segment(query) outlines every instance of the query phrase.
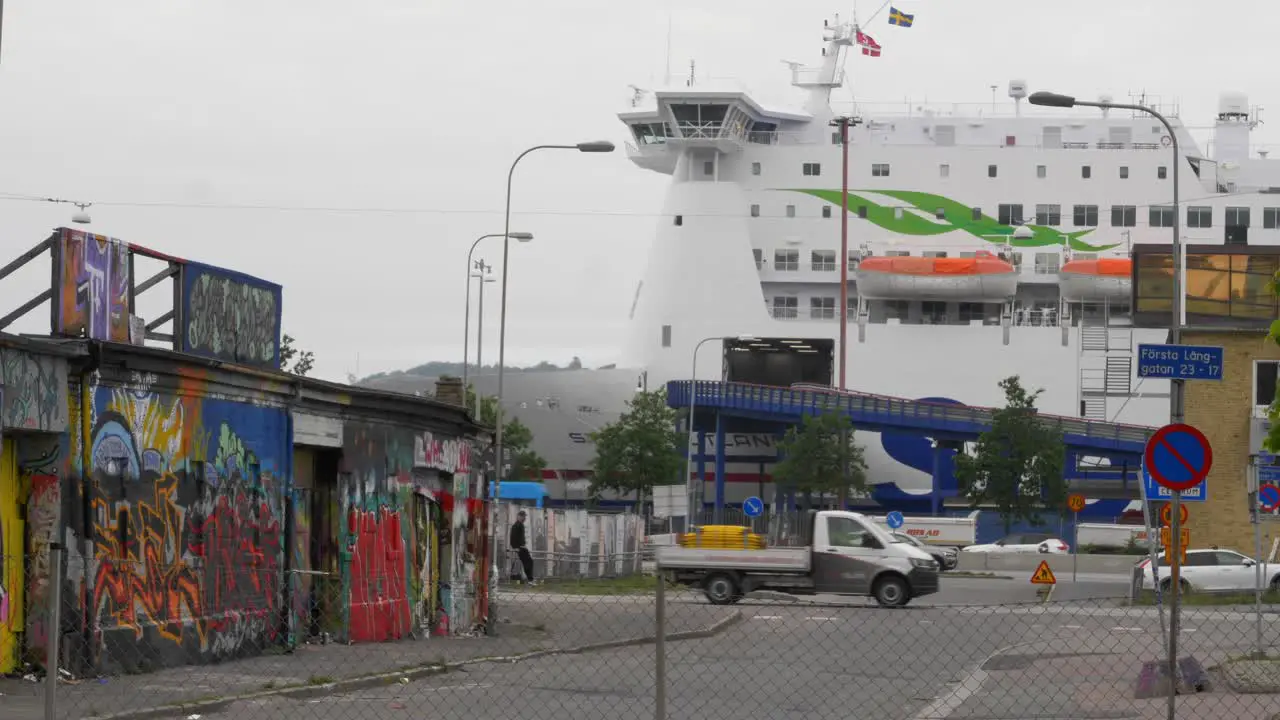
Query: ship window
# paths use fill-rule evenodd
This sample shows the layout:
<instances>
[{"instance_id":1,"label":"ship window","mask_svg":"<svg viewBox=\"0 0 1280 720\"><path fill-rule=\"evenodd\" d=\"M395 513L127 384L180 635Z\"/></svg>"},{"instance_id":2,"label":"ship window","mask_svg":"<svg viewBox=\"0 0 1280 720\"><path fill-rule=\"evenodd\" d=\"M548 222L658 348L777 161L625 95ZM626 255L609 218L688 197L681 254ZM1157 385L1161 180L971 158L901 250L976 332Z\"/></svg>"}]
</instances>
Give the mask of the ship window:
<instances>
[{"instance_id":1,"label":"ship window","mask_svg":"<svg viewBox=\"0 0 1280 720\"><path fill-rule=\"evenodd\" d=\"M872 164L872 177L889 177L890 173L890 168L889 164L880 163Z\"/></svg>"},{"instance_id":2,"label":"ship window","mask_svg":"<svg viewBox=\"0 0 1280 720\"><path fill-rule=\"evenodd\" d=\"M763 253L761 249L757 248L753 248L752 252L754 261L758 271L762 268L764 263L763 258Z\"/></svg>"},{"instance_id":3,"label":"ship window","mask_svg":"<svg viewBox=\"0 0 1280 720\"><path fill-rule=\"evenodd\" d=\"M1022 252L1012 252L1010 257L1006 258L1011 264L1020 269L1022 264Z\"/></svg>"},{"instance_id":4,"label":"ship window","mask_svg":"<svg viewBox=\"0 0 1280 720\"><path fill-rule=\"evenodd\" d=\"M1277 380L1280 373L1280 363L1273 361L1254 361L1254 384L1253 405L1258 406L1270 405L1276 398Z\"/></svg>"},{"instance_id":5,"label":"ship window","mask_svg":"<svg viewBox=\"0 0 1280 720\"><path fill-rule=\"evenodd\" d=\"M886 318L891 319L905 320L908 318L909 306L907 301L901 300L890 300L885 302Z\"/></svg>"},{"instance_id":6,"label":"ship window","mask_svg":"<svg viewBox=\"0 0 1280 720\"><path fill-rule=\"evenodd\" d=\"M778 271L798 271L798 250L775 250L774 268Z\"/></svg>"},{"instance_id":7,"label":"ship window","mask_svg":"<svg viewBox=\"0 0 1280 720\"><path fill-rule=\"evenodd\" d=\"M841 133L838 131L832 133L832 145L842 145L842 138Z\"/></svg>"},{"instance_id":8,"label":"ship window","mask_svg":"<svg viewBox=\"0 0 1280 720\"><path fill-rule=\"evenodd\" d=\"M835 251L827 250L815 250L811 252L811 268L813 271L826 272L832 272L836 270L836 255Z\"/></svg>"},{"instance_id":9,"label":"ship window","mask_svg":"<svg viewBox=\"0 0 1280 720\"><path fill-rule=\"evenodd\" d=\"M794 319L798 317L798 298L791 296L775 296L773 299L773 317L783 319Z\"/></svg>"},{"instance_id":10,"label":"ship window","mask_svg":"<svg viewBox=\"0 0 1280 720\"><path fill-rule=\"evenodd\" d=\"M923 257L930 258L947 258L947 251L923 251Z\"/></svg>"},{"instance_id":11,"label":"ship window","mask_svg":"<svg viewBox=\"0 0 1280 720\"><path fill-rule=\"evenodd\" d=\"M1023 209L1021 204L1000 204L998 207L998 222L1003 225L1010 226L1017 225L1021 225L1023 221Z\"/></svg>"},{"instance_id":12,"label":"ship window","mask_svg":"<svg viewBox=\"0 0 1280 720\"><path fill-rule=\"evenodd\" d=\"M1187 226L1190 228L1208 228L1212 227L1212 209L1207 206L1194 206L1187 209Z\"/></svg>"},{"instance_id":13,"label":"ship window","mask_svg":"<svg viewBox=\"0 0 1280 720\"><path fill-rule=\"evenodd\" d=\"M832 218L832 209L830 205L823 205L821 212L823 218Z\"/></svg>"},{"instance_id":14,"label":"ship window","mask_svg":"<svg viewBox=\"0 0 1280 720\"><path fill-rule=\"evenodd\" d=\"M812 297L810 300L810 319L833 319L835 315L836 298L832 297Z\"/></svg>"},{"instance_id":15,"label":"ship window","mask_svg":"<svg viewBox=\"0 0 1280 720\"><path fill-rule=\"evenodd\" d=\"M704 175L710 176L714 174L715 169L715 165L714 161L704 161Z\"/></svg>"},{"instance_id":16,"label":"ship window","mask_svg":"<svg viewBox=\"0 0 1280 720\"><path fill-rule=\"evenodd\" d=\"M802 167L804 176L818 176L821 174L820 163L803 163Z\"/></svg>"},{"instance_id":17,"label":"ship window","mask_svg":"<svg viewBox=\"0 0 1280 720\"><path fill-rule=\"evenodd\" d=\"M1098 206L1094 205L1075 205L1073 208L1073 224L1078 227L1093 227L1098 225Z\"/></svg>"},{"instance_id":18,"label":"ship window","mask_svg":"<svg viewBox=\"0 0 1280 720\"><path fill-rule=\"evenodd\" d=\"M894 220L900 220L904 217L905 213L905 208L898 206L893 208L894 216Z\"/></svg>"},{"instance_id":19,"label":"ship window","mask_svg":"<svg viewBox=\"0 0 1280 720\"><path fill-rule=\"evenodd\" d=\"M760 217L760 204L752 204L750 207L750 213L751 217Z\"/></svg>"},{"instance_id":20,"label":"ship window","mask_svg":"<svg viewBox=\"0 0 1280 720\"><path fill-rule=\"evenodd\" d=\"M672 339L672 325L662 325L661 330L661 337L662 347L671 347Z\"/></svg>"},{"instance_id":21,"label":"ship window","mask_svg":"<svg viewBox=\"0 0 1280 720\"><path fill-rule=\"evenodd\" d=\"M786 217L791 218L796 217L796 209L794 205L786 205Z\"/></svg>"},{"instance_id":22,"label":"ship window","mask_svg":"<svg viewBox=\"0 0 1280 720\"><path fill-rule=\"evenodd\" d=\"M971 216L974 221L981 221L982 217L982 213L981 208L975 207L971 209Z\"/></svg>"},{"instance_id":23,"label":"ship window","mask_svg":"<svg viewBox=\"0 0 1280 720\"><path fill-rule=\"evenodd\" d=\"M1111 226L1116 227L1132 227L1136 226L1136 206L1124 205L1111 206Z\"/></svg>"},{"instance_id":24,"label":"ship window","mask_svg":"<svg viewBox=\"0 0 1280 720\"><path fill-rule=\"evenodd\" d=\"M1036 170L1037 178L1043 179L1047 177L1047 166L1043 165L1037 165Z\"/></svg>"},{"instance_id":25,"label":"ship window","mask_svg":"<svg viewBox=\"0 0 1280 720\"><path fill-rule=\"evenodd\" d=\"M1005 145L1010 147L1016 146L1016 136L1010 135L1005 136Z\"/></svg>"},{"instance_id":26,"label":"ship window","mask_svg":"<svg viewBox=\"0 0 1280 720\"><path fill-rule=\"evenodd\" d=\"M1091 166L1087 165L1083 165L1081 168L1081 176L1083 179L1087 179L1091 178Z\"/></svg>"},{"instance_id":27,"label":"ship window","mask_svg":"<svg viewBox=\"0 0 1280 720\"><path fill-rule=\"evenodd\" d=\"M949 177L950 172L950 168L949 164L940 164L939 169L940 177L944 178Z\"/></svg>"},{"instance_id":28,"label":"ship window","mask_svg":"<svg viewBox=\"0 0 1280 720\"><path fill-rule=\"evenodd\" d=\"M980 321L984 319L986 314L986 308L984 304L980 303L975 303L961 302L958 307L958 314L960 322L965 322Z\"/></svg>"},{"instance_id":29,"label":"ship window","mask_svg":"<svg viewBox=\"0 0 1280 720\"><path fill-rule=\"evenodd\" d=\"M1035 274L1053 274L1057 273L1059 269L1060 255L1057 253L1042 253L1035 253Z\"/></svg>"},{"instance_id":30,"label":"ship window","mask_svg":"<svg viewBox=\"0 0 1280 720\"><path fill-rule=\"evenodd\" d=\"M1168 170L1167 166L1159 166L1157 170L1157 175L1158 179L1166 179L1168 175Z\"/></svg>"},{"instance_id":31,"label":"ship window","mask_svg":"<svg viewBox=\"0 0 1280 720\"><path fill-rule=\"evenodd\" d=\"M935 210L935 215L936 219L941 220L946 220L946 215L945 208L940 207Z\"/></svg>"},{"instance_id":32,"label":"ship window","mask_svg":"<svg viewBox=\"0 0 1280 720\"><path fill-rule=\"evenodd\" d=\"M964 258L976 258L976 251L961 251L957 257Z\"/></svg>"},{"instance_id":33,"label":"ship window","mask_svg":"<svg viewBox=\"0 0 1280 720\"><path fill-rule=\"evenodd\" d=\"M1119 175L1120 179L1129 179L1129 166L1119 166Z\"/></svg>"},{"instance_id":34,"label":"ship window","mask_svg":"<svg viewBox=\"0 0 1280 720\"><path fill-rule=\"evenodd\" d=\"M858 207L857 211L859 219L866 219L868 216L868 206L862 205Z\"/></svg>"},{"instance_id":35,"label":"ship window","mask_svg":"<svg viewBox=\"0 0 1280 720\"><path fill-rule=\"evenodd\" d=\"M683 226L683 219L682 215L674 215L673 221L675 226Z\"/></svg>"},{"instance_id":36,"label":"ship window","mask_svg":"<svg viewBox=\"0 0 1280 720\"><path fill-rule=\"evenodd\" d=\"M1225 222L1226 226L1245 227L1250 227L1250 208L1246 207L1227 207L1226 212Z\"/></svg>"},{"instance_id":37,"label":"ship window","mask_svg":"<svg viewBox=\"0 0 1280 720\"><path fill-rule=\"evenodd\" d=\"M1061 206L1057 204L1037 204L1036 209L1036 224L1048 226L1057 226L1061 224Z\"/></svg>"},{"instance_id":38,"label":"ship window","mask_svg":"<svg viewBox=\"0 0 1280 720\"><path fill-rule=\"evenodd\" d=\"M1165 206L1152 206L1149 211L1149 227L1173 227L1175 218L1174 208Z\"/></svg>"},{"instance_id":39,"label":"ship window","mask_svg":"<svg viewBox=\"0 0 1280 720\"><path fill-rule=\"evenodd\" d=\"M761 163L757 162L753 162L751 165L751 174L755 176L761 175Z\"/></svg>"},{"instance_id":40,"label":"ship window","mask_svg":"<svg viewBox=\"0 0 1280 720\"><path fill-rule=\"evenodd\" d=\"M921 305L922 316L926 324L946 324L947 320L947 303L938 301L923 301Z\"/></svg>"},{"instance_id":41,"label":"ship window","mask_svg":"<svg viewBox=\"0 0 1280 720\"><path fill-rule=\"evenodd\" d=\"M902 250L889 250L884 253L884 257L908 257L911 255L910 251Z\"/></svg>"},{"instance_id":42,"label":"ship window","mask_svg":"<svg viewBox=\"0 0 1280 720\"><path fill-rule=\"evenodd\" d=\"M852 296L847 298L847 304L846 308L847 312L847 321L851 322L855 320L858 312L858 301L856 297Z\"/></svg>"},{"instance_id":43,"label":"ship window","mask_svg":"<svg viewBox=\"0 0 1280 720\"><path fill-rule=\"evenodd\" d=\"M993 178L997 177L998 171L997 165L992 164L988 166L987 171L988 177Z\"/></svg>"},{"instance_id":44,"label":"ship window","mask_svg":"<svg viewBox=\"0 0 1280 720\"><path fill-rule=\"evenodd\" d=\"M1264 229L1280 229L1280 207L1268 207L1263 209L1263 213Z\"/></svg>"}]
</instances>

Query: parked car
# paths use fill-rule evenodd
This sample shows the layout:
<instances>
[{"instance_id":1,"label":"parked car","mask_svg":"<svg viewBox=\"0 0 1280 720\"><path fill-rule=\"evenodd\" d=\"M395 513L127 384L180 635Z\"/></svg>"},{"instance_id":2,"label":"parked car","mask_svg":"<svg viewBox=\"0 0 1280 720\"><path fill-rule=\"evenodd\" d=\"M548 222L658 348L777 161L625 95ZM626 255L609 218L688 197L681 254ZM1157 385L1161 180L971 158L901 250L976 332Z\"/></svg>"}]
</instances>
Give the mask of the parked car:
<instances>
[{"instance_id":1,"label":"parked car","mask_svg":"<svg viewBox=\"0 0 1280 720\"><path fill-rule=\"evenodd\" d=\"M1215 549L1193 549L1186 552L1186 563L1180 566L1180 576L1183 589L1213 592L1253 590L1256 586L1258 561L1235 551ZM1280 591L1280 566L1271 566L1262 562L1262 580L1264 588ZM1170 571L1164 560L1164 553L1157 555L1159 563L1157 568L1161 590L1168 592L1171 588ZM1138 561L1137 566L1143 569L1143 590L1153 590L1150 558Z\"/></svg>"},{"instance_id":2,"label":"parked car","mask_svg":"<svg viewBox=\"0 0 1280 720\"><path fill-rule=\"evenodd\" d=\"M930 554L939 564L940 568L944 571L954 569L958 564L958 549L954 547L947 547L930 545L921 541L914 537L903 533L893 532L892 536L896 541L908 543Z\"/></svg>"},{"instance_id":3,"label":"parked car","mask_svg":"<svg viewBox=\"0 0 1280 720\"><path fill-rule=\"evenodd\" d=\"M1064 554L1070 552L1070 546L1062 540L1046 534L1034 533L1016 533L989 544L971 545L963 548L963 552L986 553L1021 553Z\"/></svg>"}]
</instances>

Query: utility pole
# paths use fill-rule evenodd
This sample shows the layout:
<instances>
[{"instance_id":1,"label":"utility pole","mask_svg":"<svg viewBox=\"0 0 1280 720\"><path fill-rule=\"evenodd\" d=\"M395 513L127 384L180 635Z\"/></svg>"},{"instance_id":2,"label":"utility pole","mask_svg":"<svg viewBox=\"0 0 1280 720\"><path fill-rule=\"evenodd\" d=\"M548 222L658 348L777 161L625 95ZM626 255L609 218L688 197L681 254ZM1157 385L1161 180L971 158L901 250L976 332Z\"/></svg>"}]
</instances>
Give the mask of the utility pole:
<instances>
[{"instance_id":1,"label":"utility pole","mask_svg":"<svg viewBox=\"0 0 1280 720\"><path fill-rule=\"evenodd\" d=\"M831 125L839 128L842 158L841 229L840 276L841 280L839 313L838 384L839 390L843 391L847 390L847 377L848 289L849 252L848 245L849 140L848 131L850 126L860 124L861 119L850 116L841 116L832 120ZM839 510L844 510L847 504L849 467L847 453L850 440L846 432L841 431L841 455L844 459L842 473L844 481L841 485L837 498Z\"/></svg>"}]
</instances>

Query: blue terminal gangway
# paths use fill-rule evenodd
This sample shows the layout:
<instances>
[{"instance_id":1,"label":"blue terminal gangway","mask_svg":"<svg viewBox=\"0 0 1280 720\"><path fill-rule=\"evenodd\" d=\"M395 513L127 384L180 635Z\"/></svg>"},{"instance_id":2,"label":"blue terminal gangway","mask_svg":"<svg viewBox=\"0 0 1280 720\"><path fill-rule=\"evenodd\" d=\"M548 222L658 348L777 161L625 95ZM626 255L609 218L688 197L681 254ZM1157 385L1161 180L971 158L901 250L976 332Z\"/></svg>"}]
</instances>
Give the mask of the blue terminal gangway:
<instances>
[{"instance_id":1,"label":"blue terminal gangway","mask_svg":"<svg viewBox=\"0 0 1280 720\"><path fill-rule=\"evenodd\" d=\"M941 510L942 494L939 490L953 477L953 459L963 443L976 441L979 435L990 427L994 410L990 408L913 400L852 391L839 391L827 386L803 384L786 387L765 386L734 382L677 380L667 383L667 406L678 409L689 408L692 399L699 416L705 411L715 414L715 446L716 510L724 507L725 447L725 418L740 418L789 425L799 422L802 417L836 411L849 418L855 429L916 434L935 440L933 470L933 509L935 516ZM1116 465L1139 468L1144 447L1156 428L1042 414L1038 419L1062 432L1068 458L1068 474L1072 473L1073 460L1082 457L1104 458ZM706 428L694 418L699 448L705 447Z\"/></svg>"}]
</instances>

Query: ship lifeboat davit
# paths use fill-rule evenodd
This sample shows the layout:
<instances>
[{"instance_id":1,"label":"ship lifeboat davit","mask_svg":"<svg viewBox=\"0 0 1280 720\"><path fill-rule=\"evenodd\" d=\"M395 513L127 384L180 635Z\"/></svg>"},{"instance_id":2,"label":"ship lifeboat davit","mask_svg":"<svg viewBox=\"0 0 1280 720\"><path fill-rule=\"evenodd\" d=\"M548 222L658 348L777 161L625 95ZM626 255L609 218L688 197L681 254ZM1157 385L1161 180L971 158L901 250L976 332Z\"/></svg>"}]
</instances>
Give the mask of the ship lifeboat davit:
<instances>
[{"instance_id":1,"label":"ship lifeboat davit","mask_svg":"<svg viewBox=\"0 0 1280 720\"><path fill-rule=\"evenodd\" d=\"M922 299L973 302L999 302L1015 294L1018 275L1013 265L988 252L975 257L948 258L908 257L868 257L861 260L855 273L858 294L863 298L893 300L915 300Z\"/></svg>"},{"instance_id":2,"label":"ship lifeboat davit","mask_svg":"<svg viewBox=\"0 0 1280 720\"><path fill-rule=\"evenodd\" d=\"M1072 260L1063 264L1059 271L1059 284L1062 297L1069 302L1111 300L1129 301L1132 282L1132 261L1127 258L1102 258L1090 260Z\"/></svg>"}]
</instances>

